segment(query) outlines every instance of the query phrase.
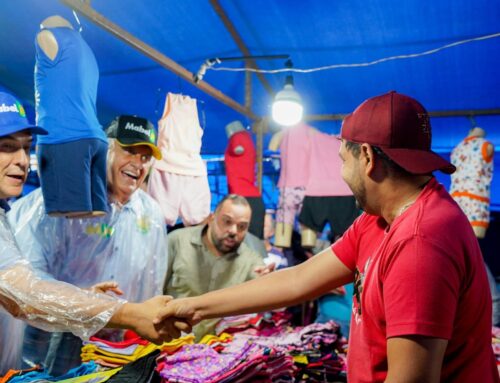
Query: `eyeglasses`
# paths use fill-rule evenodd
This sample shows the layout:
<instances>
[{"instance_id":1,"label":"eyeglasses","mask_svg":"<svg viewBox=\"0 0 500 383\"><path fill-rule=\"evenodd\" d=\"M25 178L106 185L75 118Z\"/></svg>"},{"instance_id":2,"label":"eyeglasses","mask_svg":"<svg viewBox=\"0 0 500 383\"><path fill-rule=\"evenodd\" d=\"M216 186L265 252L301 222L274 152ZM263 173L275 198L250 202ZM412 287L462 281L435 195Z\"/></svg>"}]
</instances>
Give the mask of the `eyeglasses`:
<instances>
[{"instance_id":1,"label":"eyeglasses","mask_svg":"<svg viewBox=\"0 0 500 383\"><path fill-rule=\"evenodd\" d=\"M127 157L131 157L130 158L139 156L140 162L144 165L148 165L152 162L153 158L152 154L147 154L141 153L142 151L139 145L139 147L133 146L126 146L126 147L119 145L120 147Z\"/></svg>"}]
</instances>

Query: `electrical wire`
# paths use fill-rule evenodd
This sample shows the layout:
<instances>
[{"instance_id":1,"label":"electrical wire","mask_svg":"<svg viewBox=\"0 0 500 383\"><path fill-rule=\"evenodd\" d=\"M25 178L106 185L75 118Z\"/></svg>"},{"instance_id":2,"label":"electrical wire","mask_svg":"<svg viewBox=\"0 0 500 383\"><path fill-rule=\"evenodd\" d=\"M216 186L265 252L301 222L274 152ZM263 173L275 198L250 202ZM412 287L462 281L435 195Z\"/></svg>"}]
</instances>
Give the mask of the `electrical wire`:
<instances>
[{"instance_id":1,"label":"electrical wire","mask_svg":"<svg viewBox=\"0 0 500 383\"><path fill-rule=\"evenodd\" d=\"M308 73L319 71L343 68L365 67L374 65L393 60L413 58L434 54L434 53L457 46L476 41L485 40L493 38L500 37L500 32L492 34L476 37L455 42L433 49L418 53L392 56L375 60L373 61L363 63L337 64L306 69L294 68L284 68L271 70L261 69L257 69L249 67L238 68L220 67L207 67L206 70L222 71L243 72L245 71L259 73L265 73L272 74L285 72Z\"/></svg>"}]
</instances>

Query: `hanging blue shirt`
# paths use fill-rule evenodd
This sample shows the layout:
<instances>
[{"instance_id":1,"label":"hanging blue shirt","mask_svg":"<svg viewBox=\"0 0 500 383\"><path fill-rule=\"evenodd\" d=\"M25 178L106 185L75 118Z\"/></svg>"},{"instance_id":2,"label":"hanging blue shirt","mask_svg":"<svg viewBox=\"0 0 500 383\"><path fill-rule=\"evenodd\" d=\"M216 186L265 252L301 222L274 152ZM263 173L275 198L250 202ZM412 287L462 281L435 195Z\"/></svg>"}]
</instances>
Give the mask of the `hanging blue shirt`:
<instances>
[{"instance_id":1,"label":"hanging blue shirt","mask_svg":"<svg viewBox=\"0 0 500 383\"><path fill-rule=\"evenodd\" d=\"M35 96L37 116L37 124L45 128L50 134L38 137L38 144L53 144L69 142L86 138L96 138L107 142L105 134L97 118L96 111L96 101L99 73L98 67L94 54L79 32L67 27L46 28L52 33L58 44L57 56L52 60L48 57L35 39L36 54L35 75Z\"/></svg>"}]
</instances>

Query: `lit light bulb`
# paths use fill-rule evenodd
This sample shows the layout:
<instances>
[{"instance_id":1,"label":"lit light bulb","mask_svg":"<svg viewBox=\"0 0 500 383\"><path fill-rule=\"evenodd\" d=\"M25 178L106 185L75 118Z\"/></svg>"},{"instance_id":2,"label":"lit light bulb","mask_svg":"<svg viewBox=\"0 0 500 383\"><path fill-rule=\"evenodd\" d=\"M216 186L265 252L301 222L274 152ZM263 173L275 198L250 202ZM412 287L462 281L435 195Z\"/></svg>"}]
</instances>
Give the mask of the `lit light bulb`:
<instances>
[{"instance_id":1,"label":"lit light bulb","mask_svg":"<svg viewBox=\"0 0 500 383\"><path fill-rule=\"evenodd\" d=\"M303 109L302 105L294 101L280 100L282 101L275 101L272 107L272 113L273 119L277 124L285 126L292 126L298 124L302 119L303 113Z\"/></svg>"},{"instance_id":2,"label":"lit light bulb","mask_svg":"<svg viewBox=\"0 0 500 383\"><path fill-rule=\"evenodd\" d=\"M303 114L303 108L300 95L295 91L293 85L287 81L287 82L282 90L276 94L272 107L272 116L274 121L278 124L284 126L292 126L297 124L302 120Z\"/></svg>"}]
</instances>

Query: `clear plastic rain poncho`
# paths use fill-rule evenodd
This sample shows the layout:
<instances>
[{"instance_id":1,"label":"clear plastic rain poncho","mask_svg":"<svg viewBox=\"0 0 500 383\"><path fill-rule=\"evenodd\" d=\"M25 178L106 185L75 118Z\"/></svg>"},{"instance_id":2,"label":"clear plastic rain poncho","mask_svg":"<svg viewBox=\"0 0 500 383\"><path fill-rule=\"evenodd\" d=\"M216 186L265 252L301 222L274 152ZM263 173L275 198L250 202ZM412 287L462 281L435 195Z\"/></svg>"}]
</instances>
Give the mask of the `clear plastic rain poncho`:
<instances>
[{"instance_id":1,"label":"clear plastic rain poncho","mask_svg":"<svg viewBox=\"0 0 500 383\"><path fill-rule=\"evenodd\" d=\"M36 272L46 279L55 279L70 283L80 287L89 287L103 281L115 281L124 292L124 299L135 302L140 302L162 293L167 264L166 230L159 206L144 191L138 190L133 193L128 203L120 207L114 203L110 205L110 213L99 218L69 219L45 215L41 190L37 189L14 203L7 216L22 254L30 261Z\"/></svg>"},{"instance_id":2,"label":"clear plastic rain poncho","mask_svg":"<svg viewBox=\"0 0 500 383\"><path fill-rule=\"evenodd\" d=\"M141 190L134 192L129 202L122 206L112 203L110 207L110 213L103 217L82 219L70 219L50 217L44 213L42 190L38 189L14 203L8 214L8 218L22 253L28 258L36 272L44 279L48 280L53 278L73 284L80 287L89 287L99 282L112 280L118 283L128 301L142 301L162 293L167 264L166 230L161 212L157 204L145 193ZM37 344L29 344L29 339L25 339L25 347L36 354Z\"/></svg>"},{"instance_id":3,"label":"clear plastic rain poncho","mask_svg":"<svg viewBox=\"0 0 500 383\"><path fill-rule=\"evenodd\" d=\"M86 338L90 336L105 326L124 301L102 294L97 294L83 290L69 284L52 280L44 280L36 275L29 263L21 254L15 241L3 210L0 210L0 305L13 316L22 319L36 327L51 331L72 331L75 335Z\"/></svg>"}]
</instances>

